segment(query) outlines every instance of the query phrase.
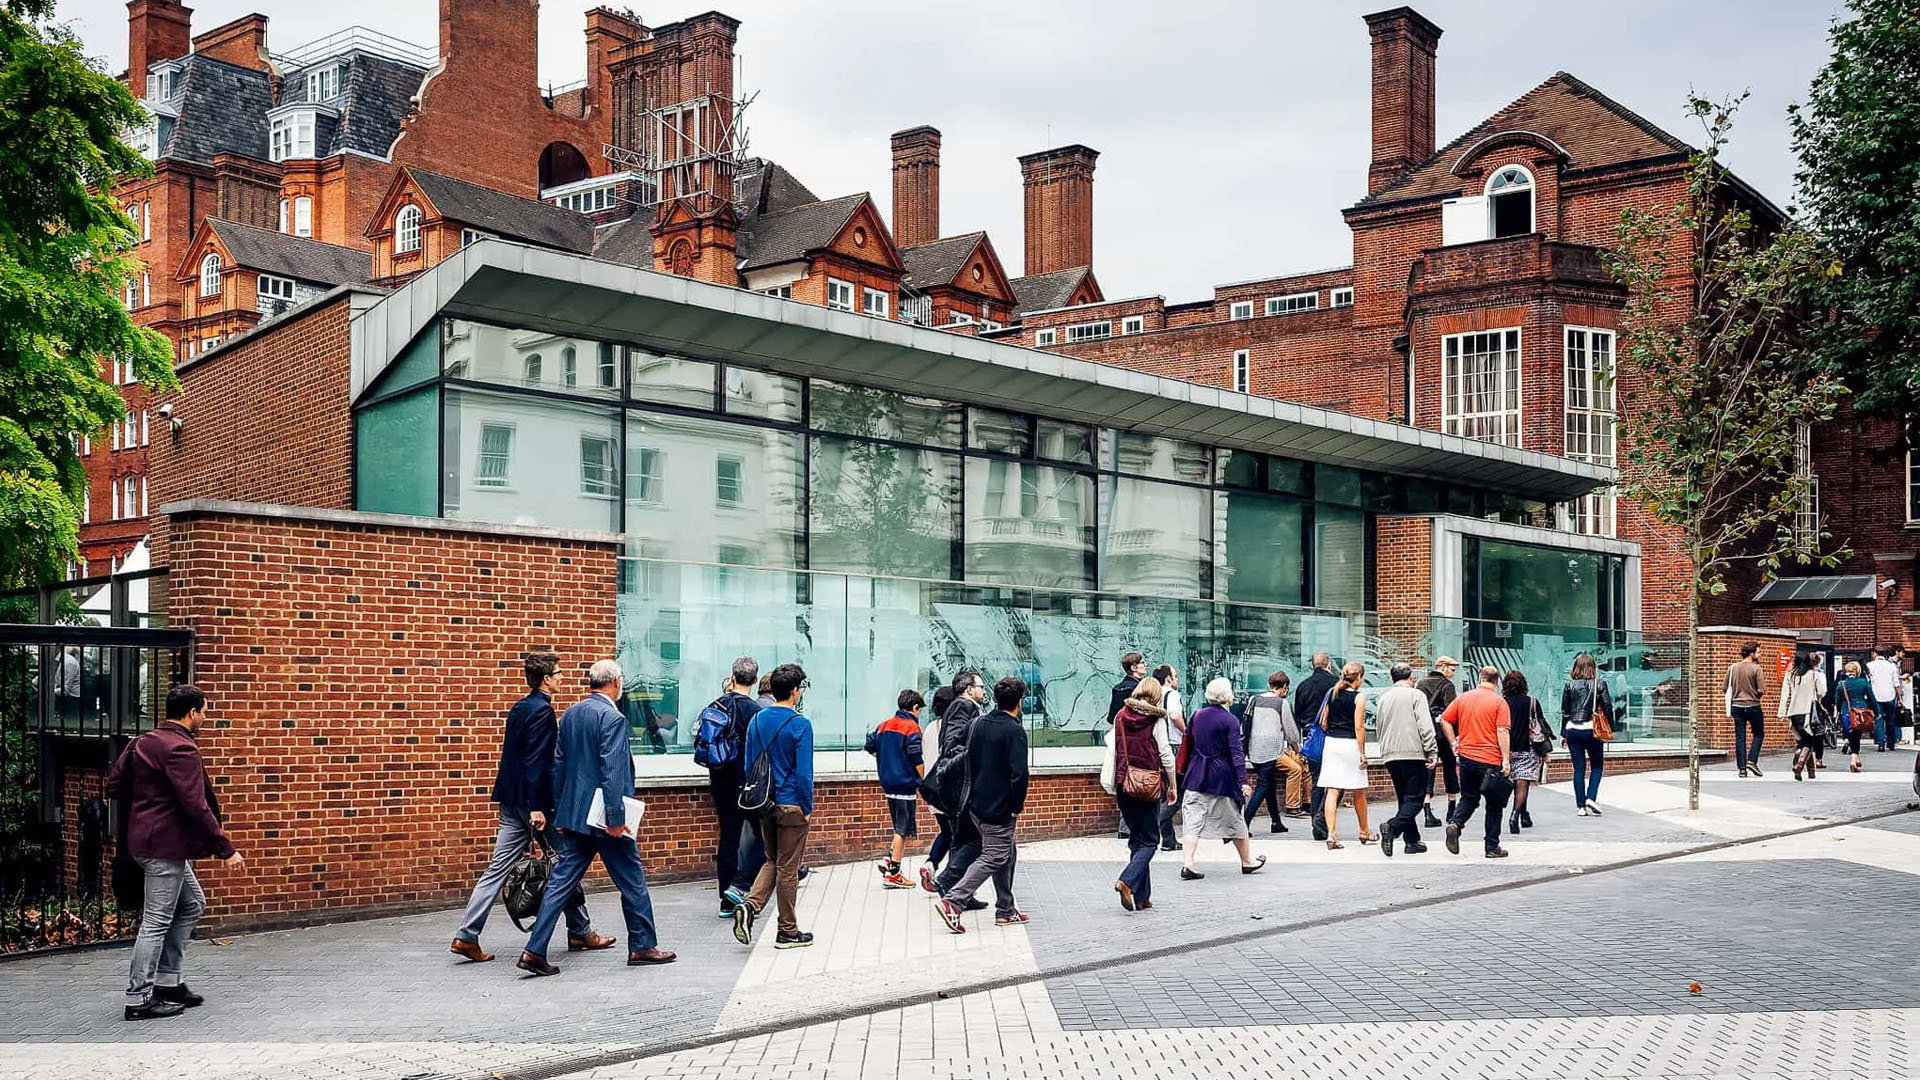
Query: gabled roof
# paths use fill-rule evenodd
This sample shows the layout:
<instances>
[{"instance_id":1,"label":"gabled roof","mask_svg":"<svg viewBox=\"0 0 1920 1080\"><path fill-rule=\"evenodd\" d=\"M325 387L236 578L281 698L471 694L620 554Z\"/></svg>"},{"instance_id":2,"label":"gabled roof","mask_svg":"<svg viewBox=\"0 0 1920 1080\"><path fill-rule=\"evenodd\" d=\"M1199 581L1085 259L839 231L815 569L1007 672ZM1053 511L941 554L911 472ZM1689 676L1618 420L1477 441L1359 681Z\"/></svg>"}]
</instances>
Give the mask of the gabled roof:
<instances>
[{"instance_id":1,"label":"gabled roof","mask_svg":"<svg viewBox=\"0 0 1920 1080\"><path fill-rule=\"evenodd\" d=\"M1574 76L1559 71L1551 77L1355 205L1354 209L1408 200L1453 196L1463 188L1451 171L1462 156L1488 137L1510 132L1546 137L1565 151L1570 168L1590 169L1687 154L1693 148Z\"/></svg>"},{"instance_id":2,"label":"gabled roof","mask_svg":"<svg viewBox=\"0 0 1920 1080\"><path fill-rule=\"evenodd\" d=\"M743 270L803 260L809 252L829 246L868 197L863 193L824 201L815 202L776 212L757 214L742 221L736 240L736 250Z\"/></svg>"},{"instance_id":3,"label":"gabled roof","mask_svg":"<svg viewBox=\"0 0 1920 1080\"><path fill-rule=\"evenodd\" d=\"M1014 293L1016 315L1068 306L1074 294L1091 272L1089 267L1084 266L1012 279L1010 285Z\"/></svg>"},{"instance_id":4,"label":"gabled roof","mask_svg":"<svg viewBox=\"0 0 1920 1080\"><path fill-rule=\"evenodd\" d=\"M218 238L234 265L262 272L327 286L364 283L372 277L372 260L369 252L293 236L225 220L210 218L205 223Z\"/></svg>"},{"instance_id":5,"label":"gabled roof","mask_svg":"<svg viewBox=\"0 0 1920 1080\"><path fill-rule=\"evenodd\" d=\"M755 158L743 163L735 180L735 213L743 219L755 215L779 212L822 201L787 170L768 159Z\"/></svg>"},{"instance_id":6,"label":"gabled roof","mask_svg":"<svg viewBox=\"0 0 1920 1080\"><path fill-rule=\"evenodd\" d=\"M512 195L450 177L410 167L403 170L442 218L504 237L583 254L593 251L596 226L588 216L547 203Z\"/></svg>"},{"instance_id":7,"label":"gabled roof","mask_svg":"<svg viewBox=\"0 0 1920 1080\"><path fill-rule=\"evenodd\" d=\"M939 239L900 250L905 269L904 283L918 289L952 284L986 234L980 231Z\"/></svg>"}]
</instances>

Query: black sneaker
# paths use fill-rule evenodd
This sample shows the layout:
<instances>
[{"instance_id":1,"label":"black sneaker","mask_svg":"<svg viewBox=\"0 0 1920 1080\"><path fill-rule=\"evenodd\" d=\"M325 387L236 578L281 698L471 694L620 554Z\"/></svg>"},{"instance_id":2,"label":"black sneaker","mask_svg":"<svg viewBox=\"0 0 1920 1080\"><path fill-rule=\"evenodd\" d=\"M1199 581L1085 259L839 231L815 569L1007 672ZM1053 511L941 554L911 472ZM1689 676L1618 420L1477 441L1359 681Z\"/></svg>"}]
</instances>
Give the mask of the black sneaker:
<instances>
[{"instance_id":1,"label":"black sneaker","mask_svg":"<svg viewBox=\"0 0 1920 1080\"><path fill-rule=\"evenodd\" d=\"M1283 822L1279 821L1273 821L1270 825L1270 833L1276 834L1285 833L1289 831Z\"/></svg>"},{"instance_id":2,"label":"black sneaker","mask_svg":"<svg viewBox=\"0 0 1920 1080\"><path fill-rule=\"evenodd\" d=\"M986 901L976 898L966 903L964 911L976 911L983 910L989 906Z\"/></svg>"},{"instance_id":3,"label":"black sneaker","mask_svg":"<svg viewBox=\"0 0 1920 1080\"><path fill-rule=\"evenodd\" d=\"M1503 848L1496 847L1489 849L1485 852L1485 857L1491 859L1499 859L1509 857L1509 852Z\"/></svg>"},{"instance_id":4,"label":"black sneaker","mask_svg":"<svg viewBox=\"0 0 1920 1080\"><path fill-rule=\"evenodd\" d=\"M1446 825L1445 834L1445 845L1450 854L1456 855L1460 854L1460 840L1461 830L1458 824L1450 822Z\"/></svg>"},{"instance_id":5,"label":"black sneaker","mask_svg":"<svg viewBox=\"0 0 1920 1080\"><path fill-rule=\"evenodd\" d=\"M130 1021L174 1017L184 1012L188 1006L180 1003L161 1000L156 997L141 1005L127 1005L124 1010L124 1019Z\"/></svg>"},{"instance_id":6,"label":"black sneaker","mask_svg":"<svg viewBox=\"0 0 1920 1080\"><path fill-rule=\"evenodd\" d=\"M1319 842L1327 841L1328 833L1324 825L1320 824L1315 824L1312 829L1312 836L1314 841Z\"/></svg>"},{"instance_id":7,"label":"black sneaker","mask_svg":"<svg viewBox=\"0 0 1920 1080\"><path fill-rule=\"evenodd\" d=\"M733 935L737 942L743 945L751 944L751 930L757 914L751 902L738 904L733 913Z\"/></svg>"},{"instance_id":8,"label":"black sneaker","mask_svg":"<svg viewBox=\"0 0 1920 1080\"><path fill-rule=\"evenodd\" d=\"M776 934L775 949L786 949L808 947L813 943L814 937L813 933L796 931L792 932L781 931Z\"/></svg>"},{"instance_id":9,"label":"black sneaker","mask_svg":"<svg viewBox=\"0 0 1920 1080\"><path fill-rule=\"evenodd\" d=\"M204 1001L204 997L191 991L187 985L183 983L176 986L154 986L154 997L162 1001L179 1004L187 1008L199 1007Z\"/></svg>"},{"instance_id":10,"label":"black sneaker","mask_svg":"<svg viewBox=\"0 0 1920 1080\"><path fill-rule=\"evenodd\" d=\"M812 873L812 868L807 866L801 866L796 873L796 882L805 882Z\"/></svg>"},{"instance_id":11,"label":"black sneaker","mask_svg":"<svg viewBox=\"0 0 1920 1080\"><path fill-rule=\"evenodd\" d=\"M1764 775L1757 762L1753 762L1747 767L1754 777L1761 777Z\"/></svg>"}]
</instances>

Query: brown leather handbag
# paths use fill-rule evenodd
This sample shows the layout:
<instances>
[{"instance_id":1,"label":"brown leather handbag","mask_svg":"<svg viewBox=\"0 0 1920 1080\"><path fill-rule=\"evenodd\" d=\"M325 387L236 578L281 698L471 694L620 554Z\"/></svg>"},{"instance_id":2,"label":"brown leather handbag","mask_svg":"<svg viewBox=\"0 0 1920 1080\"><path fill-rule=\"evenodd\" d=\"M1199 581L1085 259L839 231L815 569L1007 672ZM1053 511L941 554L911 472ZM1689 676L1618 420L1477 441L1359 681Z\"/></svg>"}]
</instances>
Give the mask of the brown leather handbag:
<instances>
[{"instance_id":1,"label":"brown leather handbag","mask_svg":"<svg viewBox=\"0 0 1920 1080\"><path fill-rule=\"evenodd\" d=\"M1597 679L1592 681L1593 691L1593 704L1591 718L1594 737L1600 742L1609 742L1614 739L1615 733L1612 724L1600 704L1600 687Z\"/></svg>"}]
</instances>

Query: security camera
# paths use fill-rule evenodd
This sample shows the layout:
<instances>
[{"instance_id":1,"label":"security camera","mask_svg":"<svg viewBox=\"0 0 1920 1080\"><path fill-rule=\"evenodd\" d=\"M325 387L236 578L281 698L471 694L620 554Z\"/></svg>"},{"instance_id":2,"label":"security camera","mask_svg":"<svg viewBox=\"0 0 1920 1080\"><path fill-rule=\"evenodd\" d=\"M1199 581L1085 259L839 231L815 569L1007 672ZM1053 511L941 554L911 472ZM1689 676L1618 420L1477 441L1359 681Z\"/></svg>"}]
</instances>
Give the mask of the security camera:
<instances>
[{"instance_id":1,"label":"security camera","mask_svg":"<svg viewBox=\"0 0 1920 1080\"><path fill-rule=\"evenodd\" d=\"M170 419L173 414L173 407L171 403L163 403L158 408L158 415L164 419Z\"/></svg>"},{"instance_id":2,"label":"security camera","mask_svg":"<svg viewBox=\"0 0 1920 1080\"><path fill-rule=\"evenodd\" d=\"M174 408L171 402L161 404L157 411L162 420L166 423L173 438L177 440L183 427L183 420L174 416Z\"/></svg>"}]
</instances>

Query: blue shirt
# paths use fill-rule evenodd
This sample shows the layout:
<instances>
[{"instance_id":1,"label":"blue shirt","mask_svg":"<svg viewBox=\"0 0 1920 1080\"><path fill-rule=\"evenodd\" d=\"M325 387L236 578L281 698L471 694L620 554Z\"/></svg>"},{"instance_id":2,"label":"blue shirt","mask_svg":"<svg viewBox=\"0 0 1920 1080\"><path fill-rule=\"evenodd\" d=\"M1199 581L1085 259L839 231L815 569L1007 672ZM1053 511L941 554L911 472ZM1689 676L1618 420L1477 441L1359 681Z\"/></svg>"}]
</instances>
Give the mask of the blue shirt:
<instances>
[{"instance_id":1,"label":"blue shirt","mask_svg":"<svg viewBox=\"0 0 1920 1080\"><path fill-rule=\"evenodd\" d=\"M804 813L811 814L813 807L813 732L810 721L803 715L786 706L772 705L753 715L747 731L743 760L749 770L763 751L767 753L771 770L774 800L777 804L798 806Z\"/></svg>"}]
</instances>

